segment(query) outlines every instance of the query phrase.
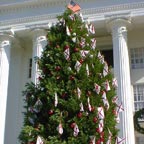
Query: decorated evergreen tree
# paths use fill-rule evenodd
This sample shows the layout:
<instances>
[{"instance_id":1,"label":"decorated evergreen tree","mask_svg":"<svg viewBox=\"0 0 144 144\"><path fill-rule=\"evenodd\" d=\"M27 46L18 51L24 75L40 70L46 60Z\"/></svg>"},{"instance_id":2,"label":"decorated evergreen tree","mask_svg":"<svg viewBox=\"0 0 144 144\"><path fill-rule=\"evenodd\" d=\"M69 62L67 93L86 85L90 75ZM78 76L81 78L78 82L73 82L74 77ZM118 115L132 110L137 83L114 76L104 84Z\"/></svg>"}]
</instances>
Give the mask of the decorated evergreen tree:
<instances>
[{"instance_id":1,"label":"decorated evergreen tree","mask_svg":"<svg viewBox=\"0 0 144 144\"><path fill-rule=\"evenodd\" d=\"M26 99L26 109L24 126L19 137L22 144L94 144L113 144L118 143L118 130L116 126L119 119L119 113L121 108L116 101L117 99L115 90L117 86L116 80L111 72L111 71L100 52L96 47L96 43L94 26L90 23L84 21L82 15L79 11L75 12L72 10L68 9L60 16L58 16L58 22L48 30L47 37L48 43L40 58L38 58L36 62L38 63L40 72L39 80L38 84L28 83L24 92Z\"/></svg>"}]
</instances>

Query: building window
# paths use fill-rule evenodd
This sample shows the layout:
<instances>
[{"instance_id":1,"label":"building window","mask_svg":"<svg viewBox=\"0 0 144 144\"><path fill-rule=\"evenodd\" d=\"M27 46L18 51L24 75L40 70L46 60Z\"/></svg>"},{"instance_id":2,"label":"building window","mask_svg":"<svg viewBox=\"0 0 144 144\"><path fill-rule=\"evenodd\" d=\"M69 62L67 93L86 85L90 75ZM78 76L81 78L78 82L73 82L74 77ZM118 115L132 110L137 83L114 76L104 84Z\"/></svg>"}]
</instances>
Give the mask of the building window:
<instances>
[{"instance_id":1,"label":"building window","mask_svg":"<svg viewBox=\"0 0 144 144\"><path fill-rule=\"evenodd\" d=\"M113 50L101 50L102 55L104 55L104 57L105 61L109 64L107 65L113 67L114 63L113 65Z\"/></svg>"},{"instance_id":2,"label":"building window","mask_svg":"<svg viewBox=\"0 0 144 144\"><path fill-rule=\"evenodd\" d=\"M32 72L32 58L30 58L29 61L29 69L28 78L31 78Z\"/></svg>"},{"instance_id":3,"label":"building window","mask_svg":"<svg viewBox=\"0 0 144 144\"><path fill-rule=\"evenodd\" d=\"M144 108L144 84L140 84L142 85L134 85L133 89L134 87L134 103L135 111L137 111L143 108Z\"/></svg>"},{"instance_id":4,"label":"building window","mask_svg":"<svg viewBox=\"0 0 144 144\"><path fill-rule=\"evenodd\" d=\"M133 69L144 68L144 48L132 48L131 50L130 48L131 58L131 68Z\"/></svg>"}]
</instances>

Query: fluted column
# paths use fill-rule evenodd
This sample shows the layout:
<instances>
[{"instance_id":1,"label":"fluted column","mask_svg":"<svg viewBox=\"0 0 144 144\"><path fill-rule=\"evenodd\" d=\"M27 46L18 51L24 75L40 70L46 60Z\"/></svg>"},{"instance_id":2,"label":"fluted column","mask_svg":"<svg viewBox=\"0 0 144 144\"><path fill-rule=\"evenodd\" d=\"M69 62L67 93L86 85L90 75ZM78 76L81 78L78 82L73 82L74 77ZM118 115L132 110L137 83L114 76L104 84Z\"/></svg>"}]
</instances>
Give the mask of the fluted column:
<instances>
[{"instance_id":1,"label":"fluted column","mask_svg":"<svg viewBox=\"0 0 144 144\"><path fill-rule=\"evenodd\" d=\"M45 31L41 29L35 29L35 31L34 29L32 33L33 35L33 46L32 61L32 81L36 84L38 81L39 74L38 65L36 62L36 58L41 56L42 52L45 47L47 43L46 35L46 31Z\"/></svg>"},{"instance_id":2,"label":"fluted column","mask_svg":"<svg viewBox=\"0 0 144 144\"><path fill-rule=\"evenodd\" d=\"M121 101L123 106L124 110L121 114L120 112L120 127L119 125L120 131L120 137L126 138L125 139L124 143L127 144L135 144L134 132L133 117L133 112L131 100L132 99L131 88L130 74L129 57L128 51L127 36L127 24L131 22L127 20L122 18L117 18L109 21L109 25L111 28L112 35L113 41L113 46L114 64L114 72L118 82L118 88L117 92L119 97L119 101Z\"/></svg>"},{"instance_id":3,"label":"fluted column","mask_svg":"<svg viewBox=\"0 0 144 144\"><path fill-rule=\"evenodd\" d=\"M12 37L8 35L2 34L0 34L0 114L1 112L0 117L0 144L4 144L5 127L6 115L7 102L8 92L8 88L9 72L10 59L11 45L11 39Z\"/></svg>"}]
</instances>

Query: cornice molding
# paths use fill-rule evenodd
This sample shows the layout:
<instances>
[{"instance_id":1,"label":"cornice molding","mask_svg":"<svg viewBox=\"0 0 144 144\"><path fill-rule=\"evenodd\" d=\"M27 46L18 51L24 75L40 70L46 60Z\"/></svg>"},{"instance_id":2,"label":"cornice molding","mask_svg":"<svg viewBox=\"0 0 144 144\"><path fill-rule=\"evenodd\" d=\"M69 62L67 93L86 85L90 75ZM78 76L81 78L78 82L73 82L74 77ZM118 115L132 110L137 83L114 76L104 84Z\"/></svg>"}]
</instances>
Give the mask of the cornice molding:
<instances>
[{"instance_id":1,"label":"cornice molding","mask_svg":"<svg viewBox=\"0 0 144 144\"><path fill-rule=\"evenodd\" d=\"M26 9L34 9L47 7L62 6L66 6L68 4L69 0L30 0L32 1L16 2L17 3L4 4L0 5L0 13L3 14L15 12L24 11ZM88 0L77 0L78 3L82 2L86 2ZM89 2L91 1L95 1L93 0L89 0Z\"/></svg>"},{"instance_id":2,"label":"cornice molding","mask_svg":"<svg viewBox=\"0 0 144 144\"><path fill-rule=\"evenodd\" d=\"M87 18L91 21L102 20L106 20L106 15L109 14L109 15L125 13L132 13L134 17L135 16L140 15L144 15L144 2L139 2L141 3L133 3L117 5L110 6L104 7L94 8L84 9L80 12L82 12L85 19L87 19ZM62 14L60 13L51 13L53 14L48 14L36 16L32 16L28 17L14 19L8 20L0 21L0 30L6 29L10 28L14 26L18 26L24 25L24 30L25 28L27 29L31 27L33 28L36 27L47 27L48 23L54 23L57 21L56 16ZM20 10L23 6L23 11L27 9L27 7L31 8L37 8L36 5L39 7L41 7L46 6L44 7L55 5L64 5L64 2L66 5L66 0L61 0L59 3L59 0L48 0L50 1L44 0L39 1L37 0L33 0L33 1L22 3L21 3L14 5L14 4L12 5L0 6L0 12L9 11L7 11L10 6L12 11L14 7L15 11ZM79 2L85 2L88 0L76 0ZM92 1L94 0L90 0ZM33 7L32 6L33 4Z\"/></svg>"}]
</instances>

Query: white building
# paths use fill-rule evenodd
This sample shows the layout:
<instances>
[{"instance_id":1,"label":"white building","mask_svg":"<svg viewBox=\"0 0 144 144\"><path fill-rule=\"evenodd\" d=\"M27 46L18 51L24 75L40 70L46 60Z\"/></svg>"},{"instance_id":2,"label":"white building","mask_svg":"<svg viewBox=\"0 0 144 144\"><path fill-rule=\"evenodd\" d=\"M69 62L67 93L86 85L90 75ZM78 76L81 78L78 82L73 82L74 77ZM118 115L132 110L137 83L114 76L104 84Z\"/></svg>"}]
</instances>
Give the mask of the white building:
<instances>
[{"instance_id":1,"label":"white building","mask_svg":"<svg viewBox=\"0 0 144 144\"><path fill-rule=\"evenodd\" d=\"M1 113L0 118L0 144L17 144L19 143L17 138L21 130L23 119L23 98L21 93L26 83L27 82L35 79L35 64L32 69L32 59L34 55L39 55L46 42L45 35L46 37L46 29L51 25L56 22L56 16L64 11L69 0L0 0L0 109ZM144 107L144 0L74 0L81 5L83 15L85 20L88 20L93 23L96 29L97 47L101 49L110 62L114 61L114 72L118 80L119 87L118 92L119 98L122 103L125 110L121 115L120 136L125 138L125 144L135 144L133 121L133 113L134 111Z\"/></svg>"}]
</instances>

